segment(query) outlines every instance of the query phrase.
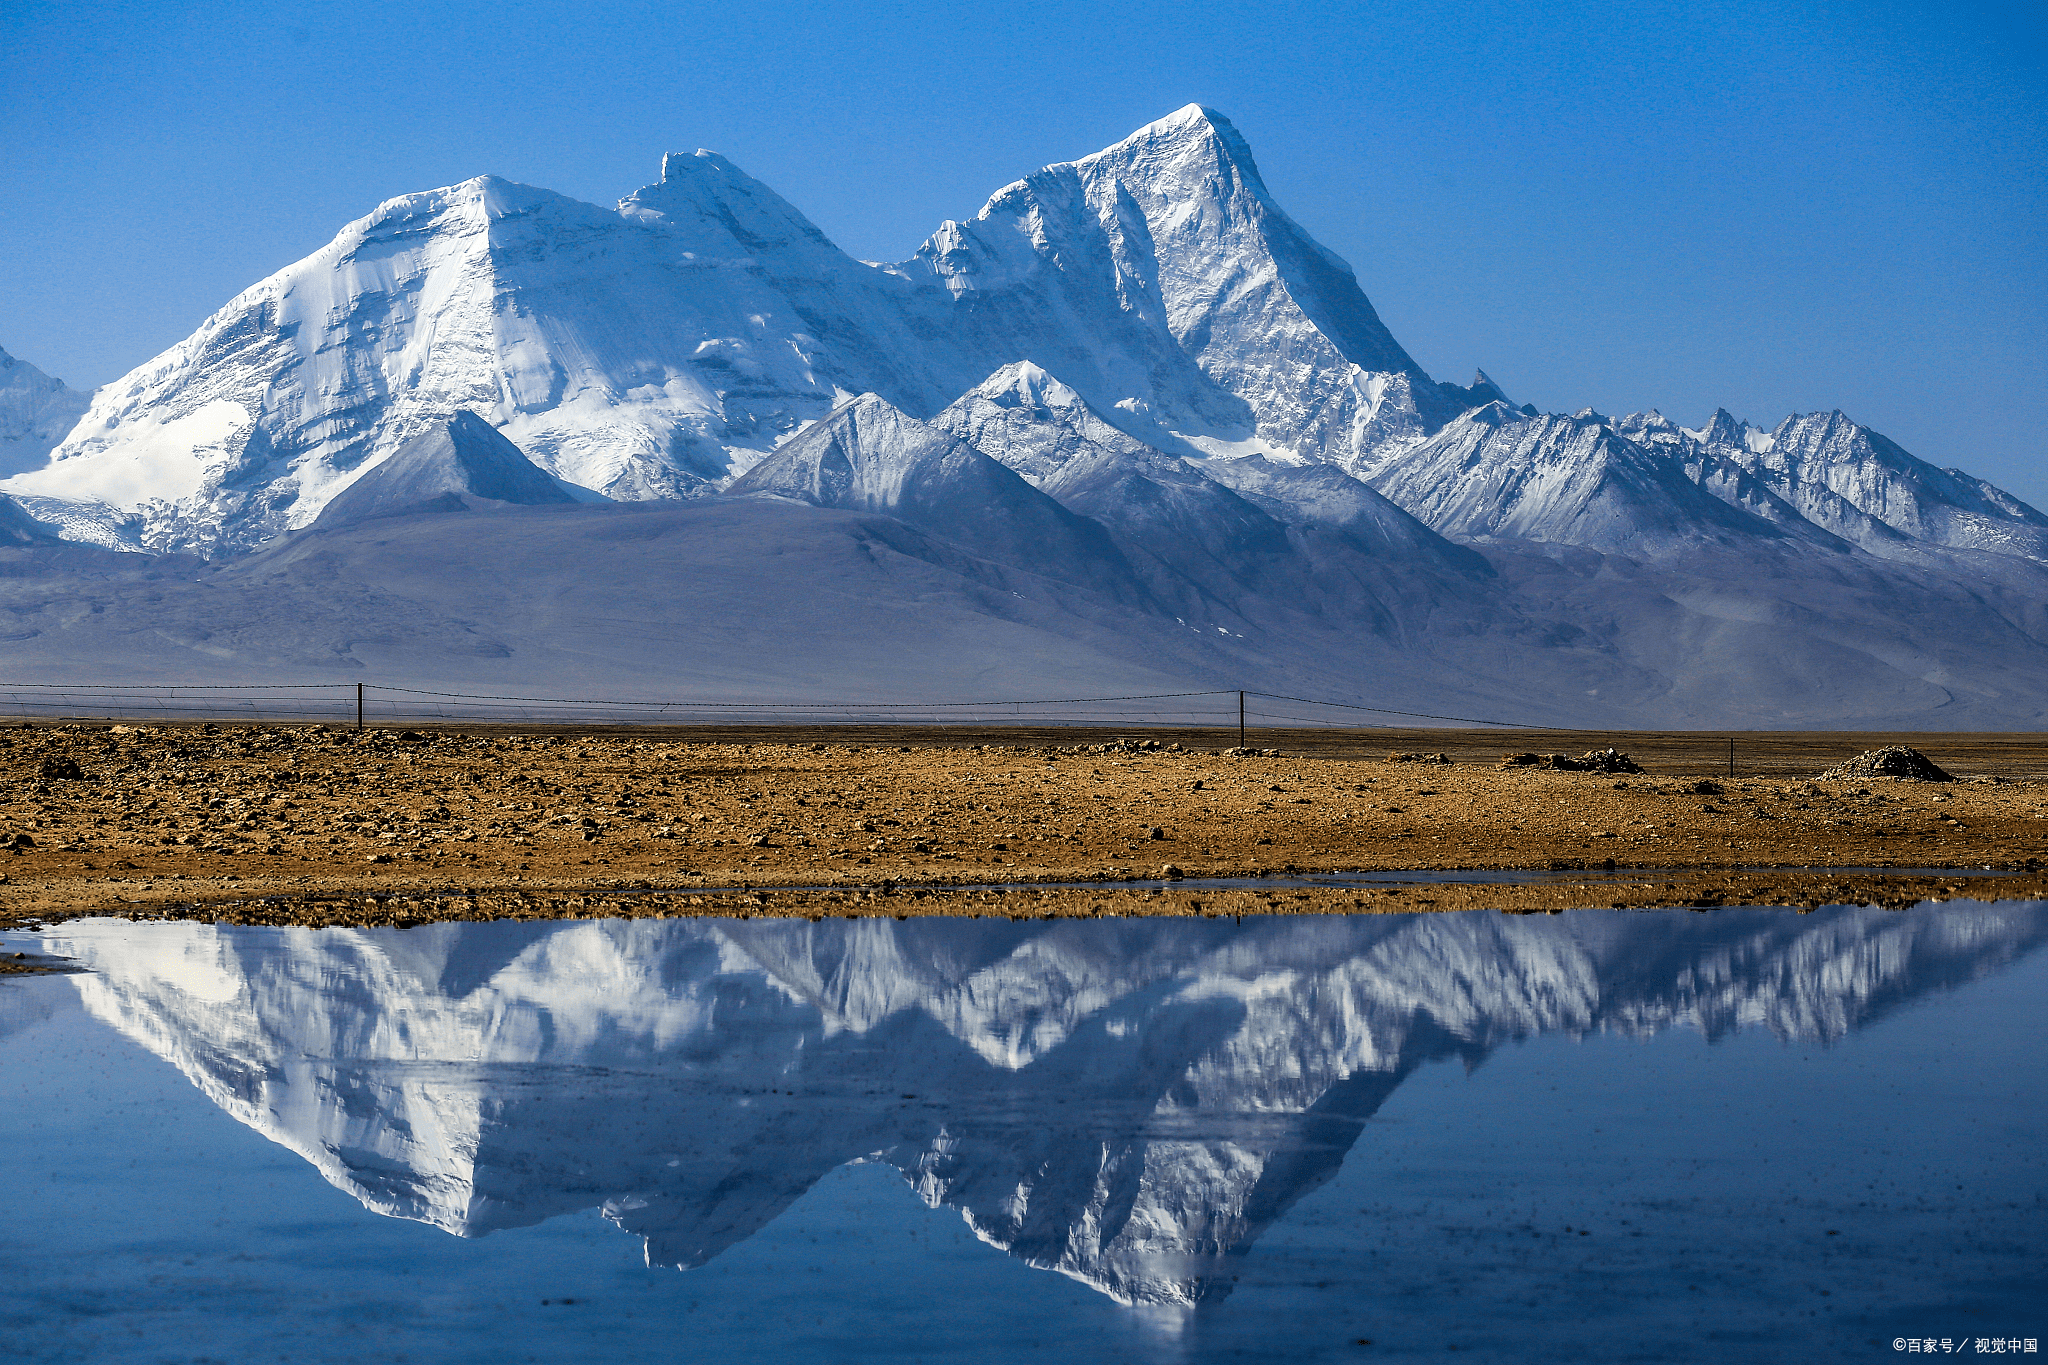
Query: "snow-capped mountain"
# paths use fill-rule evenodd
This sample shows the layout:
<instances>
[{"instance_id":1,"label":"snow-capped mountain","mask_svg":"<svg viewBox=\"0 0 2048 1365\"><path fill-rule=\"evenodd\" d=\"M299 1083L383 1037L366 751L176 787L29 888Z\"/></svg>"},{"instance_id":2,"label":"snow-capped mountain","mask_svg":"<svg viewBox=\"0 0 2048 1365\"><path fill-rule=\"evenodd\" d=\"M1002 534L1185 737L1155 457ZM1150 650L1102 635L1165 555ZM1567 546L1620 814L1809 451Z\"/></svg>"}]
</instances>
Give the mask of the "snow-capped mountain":
<instances>
[{"instance_id":1,"label":"snow-capped mountain","mask_svg":"<svg viewBox=\"0 0 2048 1365\"><path fill-rule=\"evenodd\" d=\"M1787 417L1765 441L1746 440L1729 451L1814 522L1860 543L1861 524L1848 520L1839 528L1830 524L1840 500L1871 520L1914 540L1957 549L1990 551L2048 563L2048 516L1984 481L1955 470L1942 470L1914 457L1883 436L1834 412Z\"/></svg>"},{"instance_id":2,"label":"snow-capped mountain","mask_svg":"<svg viewBox=\"0 0 2048 1365\"><path fill-rule=\"evenodd\" d=\"M1345 263L1310 238L1272 200L1241 134L1219 113L1191 104L1090 158L1048 167L996 193L973 220L945 223L898 272L918 282L937 282L956 304L951 321L965 348L999 364L1028 359L1054 372L1104 411L1123 411L1140 434L1157 425L1210 453L1275 453L1354 466L1380 449L1416 441L1457 412L1500 395L1482 376L1480 393L1432 382L1386 330Z\"/></svg>"},{"instance_id":3,"label":"snow-capped mountain","mask_svg":"<svg viewBox=\"0 0 2048 1365\"><path fill-rule=\"evenodd\" d=\"M1367 479L1377 490L1443 534L1465 539L1509 537L1625 553L1644 553L1707 541L1722 543L1783 534L1777 526L1724 502L1684 475L1674 462L1620 436L1604 417L1587 409L1573 416L1529 416L1499 401L1461 415L1427 441L1377 462Z\"/></svg>"},{"instance_id":4,"label":"snow-capped mountain","mask_svg":"<svg viewBox=\"0 0 2048 1365\"><path fill-rule=\"evenodd\" d=\"M488 176L386 202L319 252L243 292L178 347L103 389L67 436L78 397L35 374L1 417L10 441L63 439L50 465L18 474L7 487L72 538L210 553L242 551L312 522L326 501L425 427L473 409L553 476L623 499L690 497L723 489L802 428L864 392L951 431L1040 484L1076 433L1098 447L1334 465L1366 479L1440 531L1632 551L1744 535L1845 540L1882 554L1906 541L2048 559L2048 518L1983 482L1928 466L1838 414L1789 419L1770 435L1720 414L1695 431L1662 420L1547 417L1513 406L1482 372L1466 387L1431 381L1385 329L1348 266L1312 240L1273 200L1240 133L1218 113L1191 105L1095 155L1045 168L997 192L974 218L944 224L909 261L880 267L852 260L782 198L713 152L667 156L660 180L606 209ZM1082 425L1045 418L1080 401Z\"/></svg>"},{"instance_id":5,"label":"snow-capped mountain","mask_svg":"<svg viewBox=\"0 0 2048 1365\"><path fill-rule=\"evenodd\" d=\"M1468 387L1430 380L1388 333L1350 270L1277 207L1239 133L1219 114L1191 105L1097 154L1030 174L893 266L853 261L781 197L712 152L666 157L660 180L607 209L487 176L386 202L319 252L243 292L179 346L99 392L46 464L0 483L34 521L106 550L198 553L218 561L205 593L129 561L38 560L0 585L24 627L6 642L13 671L141 677L166 669L236 681L313 661L475 691L539 680L601 697L738 687L789 698L902 686L896 665L854 645L857 622L959 667L911 674L977 696L998 676L1020 695L1252 686L1428 711L1580 724L1838 724L2023 727L2048 721L2048 517L1984 482L1930 466L1838 414L1789 418L1770 433L1720 412L1696 430L1655 414L1552 416L1514 405L1482 371ZM648 546L627 549L626 523L580 505L498 507L416 539L392 516L367 540L339 524L396 488L497 504L455 457L452 422L500 468L648 509ZM654 660L651 641L687 639L694 677ZM314 566L358 585L359 596L323 594ZM484 581L448 558L458 546L492 568ZM610 546L601 564L572 548L585 535ZM576 648L533 634L552 620Z\"/></svg>"},{"instance_id":6,"label":"snow-capped mountain","mask_svg":"<svg viewBox=\"0 0 2048 1365\"><path fill-rule=\"evenodd\" d=\"M1205 921L794 920L448 924L404 931L297 931L192 924L67 926L49 933L51 948L93 968L75 979L86 1008L174 1064L226 1112L298 1154L372 1210L475 1236L595 1206L645 1242L651 1265L699 1266L773 1219L831 1168L863 1157L893 1164L933 1207L953 1207L989 1243L1129 1303L1188 1306L1226 1296L1237 1261L1299 1198L1332 1176L1377 1109L1416 1067L1549 1032L1771 1029L1787 1039L1833 1040L1920 996L1986 975L2048 941L2048 913L2034 905L1720 912L1711 917L1434 915Z\"/></svg>"},{"instance_id":7,"label":"snow-capped mountain","mask_svg":"<svg viewBox=\"0 0 2048 1365\"><path fill-rule=\"evenodd\" d=\"M782 201L716 158L669 157L664 180L612 211L489 176L384 203L317 253L243 292L178 347L103 389L48 467L21 476L18 491L101 504L142 517L141 543L152 549L244 550L311 521L331 497L422 429L466 409L484 414L550 474L622 498L671 498L709 491L854 391L897 391L880 363L887 339L843 325L816 306L831 284L804 277L830 247ZM909 292L899 282L841 255L839 269ZM776 238L763 216L788 218L789 235Z\"/></svg>"},{"instance_id":8,"label":"snow-capped mountain","mask_svg":"<svg viewBox=\"0 0 2048 1365\"><path fill-rule=\"evenodd\" d=\"M70 389L63 382L0 349L0 478L40 467L90 405L92 394Z\"/></svg>"},{"instance_id":9,"label":"snow-capped mountain","mask_svg":"<svg viewBox=\"0 0 2048 1365\"><path fill-rule=\"evenodd\" d=\"M424 426L473 408L553 475L628 500L712 492L848 397L871 391L915 417L929 417L1006 365L1044 364L1142 437L1174 449L1348 461L1420 437L1463 408L1499 395L1483 378L1471 391L1429 381L1386 332L1349 271L1274 205L1242 139L1222 116L1191 106L1095 156L1045 170L998 193L973 221L946 224L909 262L883 268L851 260L785 201L714 153L667 157L662 179L608 210L488 176L384 203L322 250L239 295L182 344L103 390L46 468L23 474L10 489L140 517L143 546L232 553L311 522L328 499Z\"/></svg>"},{"instance_id":10,"label":"snow-capped mountain","mask_svg":"<svg viewBox=\"0 0 2048 1365\"><path fill-rule=\"evenodd\" d=\"M830 508L885 513L1002 563L1034 566L1053 578L1071 578L1120 593L1129 572L1100 524L1072 513L1009 469L948 432L913 419L871 393L848 403L807 429L729 486L731 496L770 495Z\"/></svg>"},{"instance_id":11,"label":"snow-capped mountain","mask_svg":"<svg viewBox=\"0 0 2048 1365\"><path fill-rule=\"evenodd\" d=\"M1306 613L1356 631L1399 635L1398 622L1452 600L1479 617L1487 612L1472 579L1488 573L1481 558L1452 544L1332 464L1281 464L1258 454L1183 460L1138 440L1096 411L1078 392L1034 363L1005 366L933 419L932 425L949 430L1032 480L1061 505L1104 526L1149 583L1151 595L1181 622L1198 622L1236 633L1272 630L1287 613Z\"/></svg>"}]
</instances>

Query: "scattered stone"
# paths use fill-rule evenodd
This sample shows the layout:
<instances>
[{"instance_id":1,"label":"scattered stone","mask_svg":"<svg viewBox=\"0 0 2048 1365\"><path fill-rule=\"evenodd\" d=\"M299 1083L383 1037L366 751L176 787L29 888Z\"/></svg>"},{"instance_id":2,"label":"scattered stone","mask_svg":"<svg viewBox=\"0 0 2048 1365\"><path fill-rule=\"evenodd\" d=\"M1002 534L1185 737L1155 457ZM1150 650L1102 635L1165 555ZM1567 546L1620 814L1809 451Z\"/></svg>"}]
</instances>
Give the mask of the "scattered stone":
<instances>
[{"instance_id":1,"label":"scattered stone","mask_svg":"<svg viewBox=\"0 0 2048 1365\"><path fill-rule=\"evenodd\" d=\"M1607 774L1638 774L1643 771L1627 754L1611 748L1591 751L1577 759L1561 754L1546 754L1524 753L1504 755L1498 766L1505 769L1523 768Z\"/></svg>"},{"instance_id":2,"label":"scattered stone","mask_svg":"<svg viewBox=\"0 0 2048 1365\"><path fill-rule=\"evenodd\" d=\"M1948 782L1958 780L1916 750L1905 746L1888 746L1863 753L1818 775L1818 780L1839 781L1852 781L1883 777L1933 782Z\"/></svg>"},{"instance_id":3,"label":"scattered stone","mask_svg":"<svg viewBox=\"0 0 2048 1365\"><path fill-rule=\"evenodd\" d=\"M1711 780L1703 779L1684 786L1679 789L1682 794L1709 795L1723 795L1726 789L1720 784Z\"/></svg>"},{"instance_id":4,"label":"scattered stone","mask_svg":"<svg viewBox=\"0 0 2048 1365\"><path fill-rule=\"evenodd\" d=\"M1166 836L1163 828L1156 826L1146 826L1144 837L1148 840L1163 840Z\"/></svg>"},{"instance_id":5,"label":"scattered stone","mask_svg":"<svg viewBox=\"0 0 2048 1365\"><path fill-rule=\"evenodd\" d=\"M44 757L40 765L40 774L44 779L67 780L77 780L84 778L84 773L80 766L74 759L58 755Z\"/></svg>"},{"instance_id":6,"label":"scattered stone","mask_svg":"<svg viewBox=\"0 0 2048 1365\"><path fill-rule=\"evenodd\" d=\"M1178 880L1184 875L1182 869L1170 862L1162 865L1159 871L1160 878L1166 880Z\"/></svg>"},{"instance_id":7,"label":"scattered stone","mask_svg":"<svg viewBox=\"0 0 2048 1365\"><path fill-rule=\"evenodd\" d=\"M1060 751L1073 754L1150 754L1181 751L1179 745L1163 745L1160 741L1123 738L1117 738L1103 744L1073 746Z\"/></svg>"},{"instance_id":8,"label":"scattered stone","mask_svg":"<svg viewBox=\"0 0 2048 1365\"><path fill-rule=\"evenodd\" d=\"M1443 752L1396 752L1387 754L1385 761L1389 763L1416 763L1449 766L1452 761Z\"/></svg>"}]
</instances>

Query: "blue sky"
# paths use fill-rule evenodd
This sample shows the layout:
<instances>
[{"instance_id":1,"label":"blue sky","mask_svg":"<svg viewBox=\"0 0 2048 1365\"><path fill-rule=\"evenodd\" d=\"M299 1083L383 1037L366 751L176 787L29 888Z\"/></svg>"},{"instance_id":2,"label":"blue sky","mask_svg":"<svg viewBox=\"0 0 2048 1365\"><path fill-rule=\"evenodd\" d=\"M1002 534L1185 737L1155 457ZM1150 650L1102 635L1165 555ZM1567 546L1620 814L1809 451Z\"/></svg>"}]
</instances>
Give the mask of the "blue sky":
<instances>
[{"instance_id":1,"label":"blue sky","mask_svg":"<svg viewBox=\"0 0 2048 1365\"><path fill-rule=\"evenodd\" d=\"M1279 202L1350 263L1395 334L1432 373L1461 381L1481 365L1514 397L1550 410L1655 408L1692 423L1719 404L1769 426L1787 412L1839 407L1930 460L1969 469L2048 506L2048 6L2000 4L1536 3L879 5L522 3L56 4L9 0L1 27L0 346L79 386L108 381L180 339L239 289L310 251L386 197L490 172L606 204L656 177L662 151L713 147L782 192L856 257L901 259L944 218L971 215L991 191L1045 163L1080 156L1191 100L1222 109L1244 131Z\"/></svg>"}]
</instances>

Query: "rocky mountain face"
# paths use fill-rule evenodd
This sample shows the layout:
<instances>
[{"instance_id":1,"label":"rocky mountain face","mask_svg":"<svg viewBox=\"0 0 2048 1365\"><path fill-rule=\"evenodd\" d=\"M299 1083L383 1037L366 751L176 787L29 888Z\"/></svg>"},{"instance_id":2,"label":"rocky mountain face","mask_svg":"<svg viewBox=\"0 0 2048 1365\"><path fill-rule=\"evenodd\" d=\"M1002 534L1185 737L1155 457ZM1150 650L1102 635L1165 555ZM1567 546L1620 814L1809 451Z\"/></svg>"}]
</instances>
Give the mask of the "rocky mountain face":
<instances>
[{"instance_id":1,"label":"rocky mountain face","mask_svg":"<svg viewBox=\"0 0 2048 1365\"><path fill-rule=\"evenodd\" d=\"M1272 1222L1334 1173L1377 1108L1415 1068L1445 1057L1476 1063L1502 1044L1540 1034L1766 1027L1789 1039L1833 1040L1914 999L1993 971L2048 940L2041 906L1928 906L1916 910L1722 911L1711 917L1431 915L1210 922L957 920L508 922L318 933L190 924L52 930L52 948L93 968L75 979L87 1008L178 1067L222 1109L300 1155L371 1209L473 1236L595 1206L646 1241L650 1264L698 1266L774 1218L831 1168L861 1158L891 1163L932 1206L954 1208L991 1244L1129 1303L1187 1306L1227 1295L1234 1265Z\"/></svg>"}]
</instances>

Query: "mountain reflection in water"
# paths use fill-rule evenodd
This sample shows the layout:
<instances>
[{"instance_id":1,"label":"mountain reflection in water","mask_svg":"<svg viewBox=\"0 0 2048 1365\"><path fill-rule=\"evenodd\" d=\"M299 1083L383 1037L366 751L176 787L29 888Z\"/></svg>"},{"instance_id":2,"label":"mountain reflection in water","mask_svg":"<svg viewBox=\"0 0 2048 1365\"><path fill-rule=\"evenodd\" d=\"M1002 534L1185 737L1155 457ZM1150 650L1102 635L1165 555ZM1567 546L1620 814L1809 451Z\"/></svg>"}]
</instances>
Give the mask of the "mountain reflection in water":
<instances>
[{"instance_id":1,"label":"mountain reflection in water","mask_svg":"<svg viewBox=\"0 0 2048 1365\"><path fill-rule=\"evenodd\" d=\"M405 930L292 930L233 926L88 924L51 932L49 944L95 969L76 980L87 1009L179 1067L221 1109L303 1157L369 1208L471 1237L593 1207L645 1240L649 1264L697 1267L765 1225L835 1167L864 1158L896 1167L930 1204L957 1208L982 1240L1132 1304L1191 1305L1228 1294L1233 1266L1270 1224L1335 1172L1366 1121L1417 1065L1455 1055L1473 1064L1501 1044L1547 1032L1769 1029L1790 1040L1834 1040L1911 998L1995 971L2048 938L2048 907L2005 904L1785 912L1371 915L1219 921L733 920L451 924Z\"/></svg>"}]
</instances>

